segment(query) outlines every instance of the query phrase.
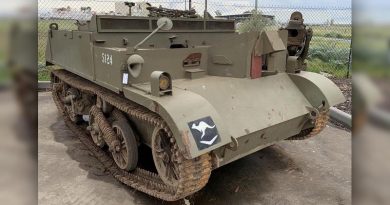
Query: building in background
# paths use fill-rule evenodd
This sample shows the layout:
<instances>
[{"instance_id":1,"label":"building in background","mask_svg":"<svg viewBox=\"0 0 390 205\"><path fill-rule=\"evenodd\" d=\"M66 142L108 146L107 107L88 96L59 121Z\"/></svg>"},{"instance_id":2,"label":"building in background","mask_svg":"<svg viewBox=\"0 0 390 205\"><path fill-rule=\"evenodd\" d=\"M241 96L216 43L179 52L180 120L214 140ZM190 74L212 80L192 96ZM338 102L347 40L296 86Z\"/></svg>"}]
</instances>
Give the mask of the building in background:
<instances>
[{"instance_id":1,"label":"building in background","mask_svg":"<svg viewBox=\"0 0 390 205\"><path fill-rule=\"evenodd\" d=\"M218 15L214 17L218 19L222 19L235 20L237 22L241 22L245 20L250 19L253 15L253 13L248 11L249 12L244 12L243 14L239 14L225 15ZM262 14L263 17L268 19L270 20L274 20L275 18L275 16L273 15L264 15Z\"/></svg>"},{"instance_id":2,"label":"building in background","mask_svg":"<svg viewBox=\"0 0 390 205\"><path fill-rule=\"evenodd\" d=\"M143 16L145 17L149 15L149 10L146 9L151 6L149 3L145 2L135 2L135 7L134 5L131 9L132 16ZM115 2L115 11L116 15L125 15L123 16L129 15L129 8L125 3L125 2L120 1L122 2Z\"/></svg>"},{"instance_id":3,"label":"building in background","mask_svg":"<svg viewBox=\"0 0 390 205\"><path fill-rule=\"evenodd\" d=\"M88 7L72 8L69 6L65 7L53 8L48 12L39 12L37 16L41 19L60 19L79 20L89 20L95 12L93 12L91 7L87 6Z\"/></svg>"}]
</instances>

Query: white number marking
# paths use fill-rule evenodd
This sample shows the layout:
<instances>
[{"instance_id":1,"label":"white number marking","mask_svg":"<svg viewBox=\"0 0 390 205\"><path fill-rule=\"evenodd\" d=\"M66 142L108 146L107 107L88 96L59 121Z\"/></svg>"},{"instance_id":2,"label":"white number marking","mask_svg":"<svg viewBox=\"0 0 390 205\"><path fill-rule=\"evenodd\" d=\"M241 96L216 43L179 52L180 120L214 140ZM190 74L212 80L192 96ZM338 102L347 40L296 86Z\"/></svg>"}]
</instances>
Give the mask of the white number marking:
<instances>
[{"instance_id":1,"label":"white number marking","mask_svg":"<svg viewBox=\"0 0 390 205\"><path fill-rule=\"evenodd\" d=\"M109 65L113 65L113 58L111 54L102 53L102 63L105 64Z\"/></svg>"}]
</instances>

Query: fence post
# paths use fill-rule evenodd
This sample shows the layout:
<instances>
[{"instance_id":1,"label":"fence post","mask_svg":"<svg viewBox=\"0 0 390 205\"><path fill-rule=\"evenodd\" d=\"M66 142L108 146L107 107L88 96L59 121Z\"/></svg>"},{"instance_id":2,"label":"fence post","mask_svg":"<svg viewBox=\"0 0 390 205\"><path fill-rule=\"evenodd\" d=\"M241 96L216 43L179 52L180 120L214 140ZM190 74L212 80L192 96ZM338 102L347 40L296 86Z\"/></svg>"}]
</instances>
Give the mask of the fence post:
<instances>
[{"instance_id":1,"label":"fence post","mask_svg":"<svg viewBox=\"0 0 390 205\"><path fill-rule=\"evenodd\" d=\"M204 18L206 21L208 14L207 16L208 8L208 1L206 0L205 1L204 5L205 3L204 7L205 6L204 14Z\"/></svg>"},{"instance_id":2,"label":"fence post","mask_svg":"<svg viewBox=\"0 0 390 205\"><path fill-rule=\"evenodd\" d=\"M350 77L350 73L352 65L352 38L350 41L350 49L348 63L347 77L346 75L347 79L348 78Z\"/></svg>"},{"instance_id":3,"label":"fence post","mask_svg":"<svg viewBox=\"0 0 390 205\"><path fill-rule=\"evenodd\" d=\"M258 7L258 0L255 0L255 9L257 13Z\"/></svg>"}]
</instances>

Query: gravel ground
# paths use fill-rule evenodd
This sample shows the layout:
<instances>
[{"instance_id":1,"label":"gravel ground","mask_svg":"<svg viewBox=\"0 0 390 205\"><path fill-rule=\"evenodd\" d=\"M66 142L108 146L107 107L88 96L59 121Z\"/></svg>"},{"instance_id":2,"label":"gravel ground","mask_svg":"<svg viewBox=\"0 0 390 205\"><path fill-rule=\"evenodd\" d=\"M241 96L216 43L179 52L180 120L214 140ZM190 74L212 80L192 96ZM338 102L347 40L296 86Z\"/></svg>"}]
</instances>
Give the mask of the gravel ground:
<instances>
[{"instance_id":1,"label":"gravel ground","mask_svg":"<svg viewBox=\"0 0 390 205\"><path fill-rule=\"evenodd\" d=\"M344 95L347 101L335 107L347 113L351 114L352 112L352 78L340 78L342 79L336 78L330 78L341 90Z\"/></svg>"},{"instance_id":2,"label":"gravel ground","mask_svg":"<svg viewBox=\"0 0 390 205\"><path fill-rule=\"evenodd\" d=\"M344 95L346 99L347 100L343 103L335 107L347 113L352 114L352 78L330 78L340 89ZM351 130L341 123L337 121L330 119L330 123L335 126L341 129L347 130Z\"/></svg>"}]
</instances>

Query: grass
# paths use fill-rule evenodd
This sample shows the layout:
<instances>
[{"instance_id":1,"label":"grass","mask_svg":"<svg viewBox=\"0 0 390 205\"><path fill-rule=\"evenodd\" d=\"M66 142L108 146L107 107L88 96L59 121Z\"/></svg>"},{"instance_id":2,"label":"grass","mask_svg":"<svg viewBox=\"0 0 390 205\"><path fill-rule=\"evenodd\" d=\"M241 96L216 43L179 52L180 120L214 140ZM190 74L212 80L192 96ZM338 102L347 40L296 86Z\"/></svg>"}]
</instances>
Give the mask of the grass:
<instances>
[{"instance_id":1,"label":"grass","mask_svg":"<svg viewBox=\"0 0 390 205\"><path fill-rule=\"evenodd\" d=\"M386 29L386 25L358 25L354 27L356 35L354 37L354 58L353 67L355 71L362 71L370 75L375 76L383 76L390 77L390 30Z\"/></svg>"},{"instance_id":2,"label":"grass","mask_svg":"<svg viewBox=\"0 0 390 205\"><path fill-rule=\"evenodd\" d=\"M313 29L313 32L314 36L321 37L335 38L346 39L351 39L352 35L352 27L349 25L328 25L330 26L322 25L316 25L312 26L308 26Z\"/></svg>"},{"instance_id":3,"label":"grass","mask_svg":"<svg viewBox=\"0 0 390 205\"><path fill-rule=\"evenodd\" d=\"M340 38L329 38L322 36L318 36L314 34L314 36L311 42L309 50L308 65L308 70L312 72L318 72L316 73L325 72L330 74L335 77L340 78L351 77L348 74L349 57L351 46L350 39Z\"/></svg>"},{"instance_id":4,"label":"grass","mask_svg":"<svg viewBox=\"0 0 390 205\"><path fill-rule=\"evenodd\" d=\"M49 81L50 79L50 74L49 69L48 69L43 65L38 65L38 71L37 73L38 81Z\"/></svg>"},{"instance_id":5,"label":"grass","mask_svg":"<svg viewBox=\"0 0 390 205\"><path fill-rule=\"evenodd\" d=\"M6 69L6 67L2 65L0 65L0 85L4 83L9 81L11 76L10 77L9 69Z\"/></svg>"},{"instance_id":6,"label":"grass","mask_svg":"<svg viewBox=\"0 0 390 205\"><path fill-rule=\"evenodd\" d=\"M8 46L7 41L8 43L8 33L11 23L12 22L6 21L1 21L0 24L0 84L2 84L7 81L9 80L10 76L8 67L6 65L7 52Z\"/></svg>"},{"instance_id":7,"label":"grass","mask_svg":"<svg viewBox=\"0 0 390 205\"><path fill-rule=\"evenodd\" d=\"M349 77L348 74L348 65L343 64L339 65L333 65L317 58L314 59L310 60L307 61L308 72L309 71L319 73L324 72L330 74L335 77L338 78L342 78Z\"/></svg>"},{"instance_id":8,"label":"grass","mask_svg":"<svg viewBox=\"0 0 390 205\"><path fill-rule=\"evenodd\" d=\"M353 63L353 65L354 71L359 72L363 72L369 74L370 76L377 77L384 77L389 78L390 76L390 68L389 70L390 65L389 64L387 65L379 63L375 63L370 61L364 61L360 59L355 59Z\"/></svg>"}]
</instances>

